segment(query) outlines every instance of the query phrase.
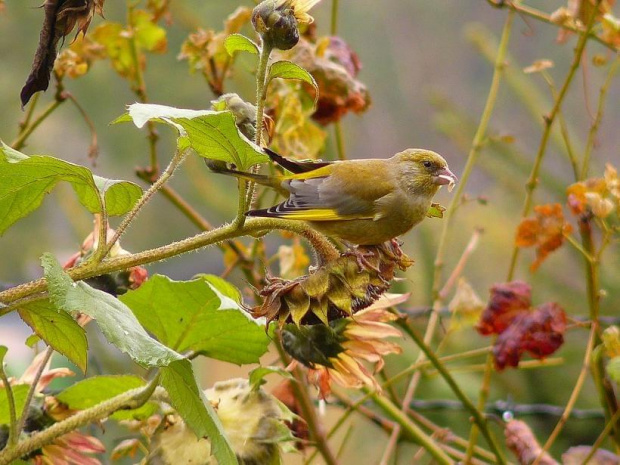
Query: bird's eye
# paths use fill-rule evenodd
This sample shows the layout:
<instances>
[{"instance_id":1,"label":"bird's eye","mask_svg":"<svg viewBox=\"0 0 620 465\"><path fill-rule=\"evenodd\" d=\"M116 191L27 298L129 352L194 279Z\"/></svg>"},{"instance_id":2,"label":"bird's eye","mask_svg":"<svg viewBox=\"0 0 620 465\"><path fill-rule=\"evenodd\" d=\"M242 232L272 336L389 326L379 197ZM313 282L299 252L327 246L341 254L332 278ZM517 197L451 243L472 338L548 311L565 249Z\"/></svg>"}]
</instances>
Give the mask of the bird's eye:
<instances>
[{"instance_id":1,"label":"bird's eye","mask_svg":"<svg viewBox=\"0 0 620 465\"><path fill-rule=\"evenodd\" d=\"M433 165L433 163L432 162L427 160L423 162L423 166L430 169Z\"/></svg>"}]
</instances>

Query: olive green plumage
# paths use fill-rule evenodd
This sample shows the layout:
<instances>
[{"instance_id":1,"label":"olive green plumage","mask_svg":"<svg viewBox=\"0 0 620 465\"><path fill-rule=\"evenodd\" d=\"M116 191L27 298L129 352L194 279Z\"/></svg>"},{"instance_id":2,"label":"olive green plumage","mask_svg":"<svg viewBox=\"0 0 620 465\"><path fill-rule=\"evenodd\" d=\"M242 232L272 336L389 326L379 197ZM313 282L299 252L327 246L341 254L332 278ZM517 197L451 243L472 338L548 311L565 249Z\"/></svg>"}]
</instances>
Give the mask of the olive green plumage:
<instances>
[{"instance_id":1,"label":"olive green plumage","mask_svg":"<svg viewBox=\"0 0 620 465\"><path fill-rule=\"evenodd\" d=\"M388 159L367 159L312 163L289 160L267 150L272 160L294 173L282 176L269 176L255 175L229 170L225 172L266 185L289 195L288 200L267 209L248 211L247 216L275 217L309 222L314 228L328 236L359 245L377 245L404 234L425 218L435 194L442 185L453 186L457 179L449 169L446 161L437 153L422 149L408 149Z\"/></svg>"}]
</instances>

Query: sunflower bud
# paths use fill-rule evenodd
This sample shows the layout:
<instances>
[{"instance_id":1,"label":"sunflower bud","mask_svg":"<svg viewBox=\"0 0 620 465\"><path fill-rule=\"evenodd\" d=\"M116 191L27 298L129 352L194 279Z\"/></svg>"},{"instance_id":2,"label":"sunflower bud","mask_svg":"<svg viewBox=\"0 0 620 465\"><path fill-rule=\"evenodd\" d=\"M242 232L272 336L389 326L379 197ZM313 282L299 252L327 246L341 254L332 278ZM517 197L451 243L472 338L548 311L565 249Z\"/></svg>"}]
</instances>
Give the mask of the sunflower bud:
<instances>
[{"instance_id":1,"label":"sunflower bud","mask_svg":"<svg viewBox=\"0 0 620 465\"><path fill-rule=\"evenodd\" d=\"M359 246L354 253L346 253L337 259L320 267L311 274L292 280L286 280L276 277L269 277L266 286L259 292L264 302L250 311L255 318L264 317L270 322L277 319L281 324L292 323L299 325L313 325L319 323L327 324L331 321L350 316L369 306L388 290L397 268L404 270L412 265L413 261L403 253L399 247L390 243L379 246Z\"/></svg>"},{"instance_id":2,"label":"sunflower bud","mask_svg":"<svg viewBox=\"0 0 620 465\"><path fill-rule=\"evenodd\" d=\"M294 10L288 1L283 2L280 0L265 0L255 7L252 14L252 22L256 31L261 37L265 43L272 47L282 50L288 50L295 46L299 40L299 35L298 24Z\"/></svg>"}]
</instances>

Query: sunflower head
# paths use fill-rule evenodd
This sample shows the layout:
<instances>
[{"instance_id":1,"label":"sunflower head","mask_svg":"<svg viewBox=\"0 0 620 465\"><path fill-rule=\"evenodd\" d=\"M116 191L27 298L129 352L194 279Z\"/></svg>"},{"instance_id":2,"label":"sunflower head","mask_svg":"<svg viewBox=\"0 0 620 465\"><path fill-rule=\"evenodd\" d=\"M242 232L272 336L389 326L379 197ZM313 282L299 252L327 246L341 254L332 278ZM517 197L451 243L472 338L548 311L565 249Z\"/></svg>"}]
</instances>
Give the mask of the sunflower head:
<instances>
[{"instance_id":1,"label":"sunflower head","mask_svg":"<svg viewBox=\"0 0 620 465\"><path fill-rule=\"evenodd\" d=\"M315 5L320 0L265 0L255 7L252 14L252 22L256 31L257 31L265 43L272 47L282 50L288 50L295 46L299 40L299 24L314 22L313 19L308 13L311 7Z\"/></svg>"}]
</instances>

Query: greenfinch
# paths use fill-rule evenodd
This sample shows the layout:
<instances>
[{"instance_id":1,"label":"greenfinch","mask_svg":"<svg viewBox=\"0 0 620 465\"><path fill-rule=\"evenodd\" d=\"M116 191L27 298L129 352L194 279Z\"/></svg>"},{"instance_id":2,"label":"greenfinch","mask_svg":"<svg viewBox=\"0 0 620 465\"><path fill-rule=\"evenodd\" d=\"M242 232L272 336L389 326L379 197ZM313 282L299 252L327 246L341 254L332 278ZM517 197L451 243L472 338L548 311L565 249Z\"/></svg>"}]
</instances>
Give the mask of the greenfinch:
<instances>
[{"instance_id":1,"label":"greenfinch","mask_svg":"<svg viewBox=\"0 0 620 465\"><path fill-rule=\"evenodd\" d=\"M327 236L357 245L378 245L406 233L426 217L434 195L443 184L451 190L458 178L450 171L444 158L435 152L422 149L407 149L388 159L365 159L328 162L303 162L287 159L266 148L267 153L274 162L292 173L288 175L270 176L239 172L231 169L225 169L220 171L262 184L288 194L288 200L269 208L249 211L245 215L252 217L267 217L306 221L314 228Z\"/></svg>"}]
</instances>

